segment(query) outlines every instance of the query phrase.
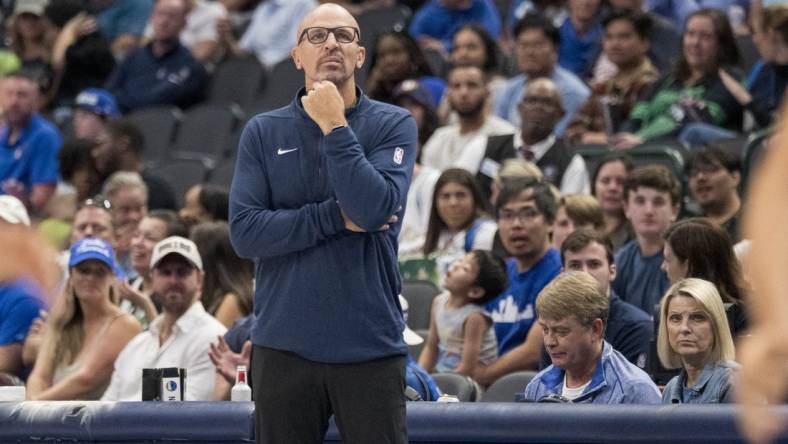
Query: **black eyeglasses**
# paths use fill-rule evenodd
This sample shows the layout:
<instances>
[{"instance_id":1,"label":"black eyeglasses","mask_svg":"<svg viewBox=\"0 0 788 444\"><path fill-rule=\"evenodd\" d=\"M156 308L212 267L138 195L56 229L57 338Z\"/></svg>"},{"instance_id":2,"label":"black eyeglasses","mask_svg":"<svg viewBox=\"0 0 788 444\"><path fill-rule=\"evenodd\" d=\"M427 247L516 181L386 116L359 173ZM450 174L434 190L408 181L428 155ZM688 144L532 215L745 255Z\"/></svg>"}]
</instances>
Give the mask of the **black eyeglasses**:
<instances>
[{"instance_id":1,"label":"black eyeglasses","mask_svg":"<svg viewBox=\"0 0 788 444\"><path fill-rule=\"evenodd\" d=\"M353 42L357 37L360 41L360 34L358 28L347 26L343 26L341 27L328 28L324 27L311 27L305 28L299 37L298 42L300 44L305 36L310 43L315 44L323 44L328 38L329 34L333 34L337 42L345 44Z\"/></svg>"},{"instance_id":2,"label":"black eyeglasses","mask_svg":"<svg viewBox=\"0 0 788 444\"><path fill-rule=\"evenodd\" d=\"M104 209L108 211L112 209L110 201L106 199L102 196L94 196L96 197L86 199L80 203L77 209L80 210L87 207L95 208Z\"/></svg>"}]
</instances>

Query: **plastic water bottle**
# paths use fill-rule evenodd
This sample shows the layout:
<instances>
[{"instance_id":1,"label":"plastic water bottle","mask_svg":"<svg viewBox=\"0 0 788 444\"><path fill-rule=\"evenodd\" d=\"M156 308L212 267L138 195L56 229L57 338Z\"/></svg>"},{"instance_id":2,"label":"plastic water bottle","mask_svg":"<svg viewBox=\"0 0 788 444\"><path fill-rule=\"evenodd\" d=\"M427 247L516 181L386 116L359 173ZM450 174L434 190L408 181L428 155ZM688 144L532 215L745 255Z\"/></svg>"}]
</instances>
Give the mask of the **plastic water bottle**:
<instances>
[{"instance_id":1,"label":"plastic water bottle","mask_svg":"<svg viewBox=\"0 0 788 444\"><path fill-rule=\"evenodd\" d=\"M250 387L247 383L247 370L245 365L239 365L237 368L236 382L231 391L231 401L251 401L252 392Z\"/></svg>"}]
</instances>

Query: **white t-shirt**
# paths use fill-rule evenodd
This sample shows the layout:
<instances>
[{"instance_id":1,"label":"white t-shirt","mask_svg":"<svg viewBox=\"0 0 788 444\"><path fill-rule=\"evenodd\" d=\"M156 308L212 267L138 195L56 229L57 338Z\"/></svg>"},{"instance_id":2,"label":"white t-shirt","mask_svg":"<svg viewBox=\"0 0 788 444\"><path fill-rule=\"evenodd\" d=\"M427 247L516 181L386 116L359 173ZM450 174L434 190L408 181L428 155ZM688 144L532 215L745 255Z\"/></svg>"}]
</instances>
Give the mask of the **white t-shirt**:
<instances>
[{"instance_id":1,"label":"white t-shirt","mask_svg":"<svg viewBox=\"0 0 788 444\"><path fill-rule=\"evenodd\" d=\"M568 399L573 401L581 396L585 390L590 384L592 380L590 380L581 386L576 388L571 388L567 387L566 378L566 374L564 374L564 378L562 386L562 396Z\"/></svg>"},{"instance_id":2,"label":"white t-shirt","mask_svg":"<svg viewBox=\"0 0 788 444\"><path fill-rule=\"evenodd\" d=\"M463 168L466 166L460 160L466 152L466 148L475 141L482 140L482 148L486 147L487 136L513 134L517 130L509 122L496 116L490 115L482 126L477 131L461 134L459 123L445 126L437 129L425 144L422 155L422 164L442 171L454 167ZM478 170L478 165L476 165L471 172Z\"/></svg>"}]
</instances>

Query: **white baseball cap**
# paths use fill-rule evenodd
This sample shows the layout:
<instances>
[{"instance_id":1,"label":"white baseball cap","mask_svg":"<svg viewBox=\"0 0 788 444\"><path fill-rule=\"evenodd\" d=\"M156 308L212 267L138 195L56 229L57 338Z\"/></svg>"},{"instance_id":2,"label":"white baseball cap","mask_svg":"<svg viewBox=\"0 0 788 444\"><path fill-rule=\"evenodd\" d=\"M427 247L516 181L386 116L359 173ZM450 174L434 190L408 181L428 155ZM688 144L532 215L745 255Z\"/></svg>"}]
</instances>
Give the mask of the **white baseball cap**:
<instances>
[{"instance_id":1,"label":"white baseball cap","mask_svg":"<svg viewBox=\"0 0 788 444\"><path fill-rule=\"evenodd\" d=\"M424 340L421 336L411 329L406 325L403 331L403 338L406 344L410 346L414 345L418 345L424 342ZM401 295L399 295L399 299L405 321L407 324L409 306L407 300Z\"/></svg>"},{"instance_id":2,"label":"white baseball cap","mask_svg":"<svg viewBox=\"0 0 788 444\"><path fill-rule=\"evenodd\" d=\"M1 219L11 224L22 224L30 227L30 221L28 213L23 203L16 197L9 195L0 195L0 219Z\"/></svg>"},{"instance_id":3,"label":"white baseball cap","mask_svg":"<svg viewBox=\"0 0 788 444\"><path fill-rule=\"evenodd\" d=\"M181 256L186 259L195 266L198 270L203 271L203 266L202 261L196 244L192 241L186 238L179 236L171 236L162 240L155 245L152 254L150 264L150 270L154 269L159 262L165 257L171 254L176 254Z\"/></svg>"}]
</instances>

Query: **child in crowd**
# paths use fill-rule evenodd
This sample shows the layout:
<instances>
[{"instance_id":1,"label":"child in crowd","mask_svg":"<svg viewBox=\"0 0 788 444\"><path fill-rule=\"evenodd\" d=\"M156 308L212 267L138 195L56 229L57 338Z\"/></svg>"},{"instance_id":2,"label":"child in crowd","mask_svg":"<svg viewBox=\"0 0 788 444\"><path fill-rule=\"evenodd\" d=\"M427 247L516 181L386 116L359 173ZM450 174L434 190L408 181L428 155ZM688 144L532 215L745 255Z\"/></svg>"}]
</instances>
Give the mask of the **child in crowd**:
<instances>
[{"instance_id":1,"label":"child in crowd","mask_svg":"<svg viewBox=\"0 0 788 444\"><path fill-rule=\"evenodd\" d=\"M432 307L432 317L427 341L419 359L419 364L429 372L455 372L471 376L479 363L488 365L497 358L497 343L491 317L484 309L484 305L499 295L508 285L506 266L502 259L489 251L475 250L468 253L452 264L443 281L443 287L447 290L435 298Z\"/></svg>"}]
</instances>

